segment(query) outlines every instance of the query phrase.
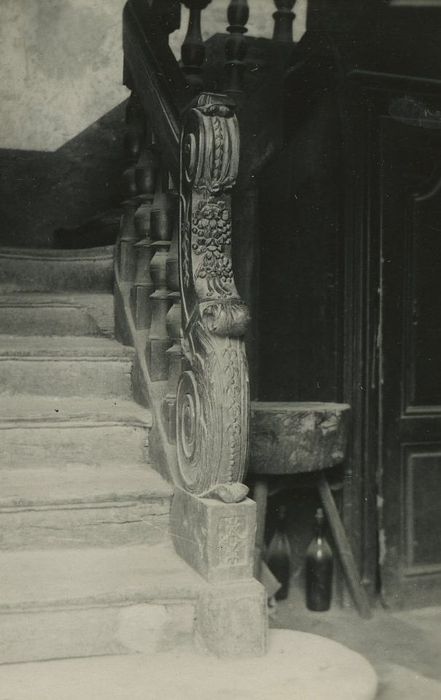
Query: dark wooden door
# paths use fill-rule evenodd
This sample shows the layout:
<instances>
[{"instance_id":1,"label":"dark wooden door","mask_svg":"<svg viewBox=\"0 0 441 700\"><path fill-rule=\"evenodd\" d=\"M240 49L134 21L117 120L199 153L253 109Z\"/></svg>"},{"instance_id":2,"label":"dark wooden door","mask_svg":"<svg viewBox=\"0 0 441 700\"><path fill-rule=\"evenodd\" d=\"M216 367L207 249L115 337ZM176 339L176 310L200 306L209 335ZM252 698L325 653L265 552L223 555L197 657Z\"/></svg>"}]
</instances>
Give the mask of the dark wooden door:
<instances>
[{"instance_id":1,"label":"dark wooden door","mask_svg":"<svg viewBox=\"0 0 441 700\"><path fill-rule=\"evenodd\" d=\"M441 604L441 119L426 118L407 125L387 116L380 119L380 224L382 249L380 295L382 312L379 325L381 350L380 373L381 391L379 433L383 521L380 525L380 567L384 600L393 607Z\"/></svg>"}]
</instances>

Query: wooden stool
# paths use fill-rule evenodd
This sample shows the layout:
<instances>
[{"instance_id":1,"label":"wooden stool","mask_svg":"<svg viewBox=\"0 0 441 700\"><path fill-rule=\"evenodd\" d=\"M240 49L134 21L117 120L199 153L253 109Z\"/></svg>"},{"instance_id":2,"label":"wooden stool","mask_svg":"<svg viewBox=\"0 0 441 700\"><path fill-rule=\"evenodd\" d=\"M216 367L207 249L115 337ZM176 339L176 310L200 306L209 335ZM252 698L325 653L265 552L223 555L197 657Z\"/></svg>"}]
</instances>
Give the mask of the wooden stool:
<instances>
[{"instance_id":1,"label":"wooden stool","mask_svg":"<svg viewBox=\"0 0 441 700\"><path fill-rule=\"evenodd\" d=\"M258 577L263 546L268 493L268 477L310 473L318 490L330 527L347 584L359 614L366 619L372 616L368 599L360 581L350 545L326 476L326 470L344 461L349 428L350 408L347 404L311 402L253 402L251 406L251 436L250 473L254 480L253 496L257 506L256 561L256 573Z\"/></svg>"}]
</instances>

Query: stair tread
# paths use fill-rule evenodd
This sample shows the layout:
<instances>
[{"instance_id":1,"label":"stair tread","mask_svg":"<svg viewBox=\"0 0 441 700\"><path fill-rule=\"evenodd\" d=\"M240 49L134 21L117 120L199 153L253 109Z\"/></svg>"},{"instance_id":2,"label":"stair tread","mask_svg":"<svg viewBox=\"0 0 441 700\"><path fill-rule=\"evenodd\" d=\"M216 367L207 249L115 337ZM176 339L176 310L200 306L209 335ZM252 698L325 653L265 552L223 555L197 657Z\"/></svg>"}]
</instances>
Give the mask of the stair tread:
<instances>
[{"instance_id":1,"label":"stair tread","mask_svg":"<svg viewBox=\"0 0 441 700\"><path fill-rule=\"evenodd\" d=\"M33 610L37 609L96 606L112 604L121 605L163 600L195 598L204 582L173 550L170 542L151 545L137 545L109 548L103 548L9 551L0 552L0 612Z\"/></svg>"},{"instance_id":2,"label":"stair tread","mask_svg":"<svg viewBox=\"0 0 441 700\"><path fill-rule=\"evenodd\" d=\"M65 359L79 357L89 359L97 358L130 360L133 355L133 348L122 345L115 340L109 338L92 336L24 336L1 334L0 339L0 359L36 357L45 357Z\"/></svg>"},{"instance_id":3,"label":"stair tread","mask_svg":"<svg viewBox=\"0 0 441 700\"><path fill-rule=\"evenodd\" d=\"M21 423L50 423L109 423L135 424L150 427L152 423L151 411L133 401L90 397L65 397L17 394L19 395L0 394L0 428L14 426L19 428Z\"/></svg>"},{"instance_id":4,"label":"stair tread","mask_svg":"<svg viewBox=\"0 0 441 700\"><path fill-rule=\"evenodd\" d=\"M141 501L170 497L173 491L170 485L151 466L103 464L94 467L82 464L69 464L69 469L56 469L42 465L31 470L22 468L0 470L0 508L27 507L36 507L114 502Z\"/></svg>"},{"instance_id":5,"label":"stair tread","mask_svg":"<svg viewBox=\"0 0 441 700\"><path fill-rule=\"evenodd\" d=\"M61 292L17 292L3 293L0 285L0 315L2 309L46 310L50 313L53 309L64 310L74 309L83 311L97 323L100 332L107 336L114 336L114 302L112 293L93 293L81 292L77 293Z\"/></svg>"}]
</instances>

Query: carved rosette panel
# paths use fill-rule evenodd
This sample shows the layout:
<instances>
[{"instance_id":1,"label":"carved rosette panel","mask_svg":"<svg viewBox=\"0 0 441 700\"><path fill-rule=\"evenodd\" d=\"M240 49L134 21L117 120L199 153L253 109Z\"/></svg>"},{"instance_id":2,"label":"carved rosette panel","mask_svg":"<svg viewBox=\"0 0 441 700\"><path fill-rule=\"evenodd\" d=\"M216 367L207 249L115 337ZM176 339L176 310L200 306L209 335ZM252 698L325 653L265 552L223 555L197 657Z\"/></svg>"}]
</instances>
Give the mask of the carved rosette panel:
<instances>
[{"instance_id":1,"label":"carved rosette panel","mask_svg":"<svg viewBox=\"0 0 441 700\"><path fill-rule=\"evenodd\" d=\"M218 564L225 567L238 566L246 564L247 558L247 543L248 535L246 518L235 516L220 518L218 528Z\"/></svg>"},{"instance_id":2,"label":"carved rosette panel","mask_svg":"<svg viewBox=\"0 0 441 700\"><path fill-rule=\"evenodd\" d=\"M238 123L232 107L224 96L205 93L201 95L185 120L181 142L180 277L183 319L183 348L190 368L180 378L177 399L177 442L179 477L184 489L201 496L213 495L230 502L242 500L248 491L242 483L247 459L249 417L249 390L248 371L243 338L249 318L248 309L240 298L235 285L231 255L231 190L237 178L239 147Z\"/></svg>"}]
</instances>

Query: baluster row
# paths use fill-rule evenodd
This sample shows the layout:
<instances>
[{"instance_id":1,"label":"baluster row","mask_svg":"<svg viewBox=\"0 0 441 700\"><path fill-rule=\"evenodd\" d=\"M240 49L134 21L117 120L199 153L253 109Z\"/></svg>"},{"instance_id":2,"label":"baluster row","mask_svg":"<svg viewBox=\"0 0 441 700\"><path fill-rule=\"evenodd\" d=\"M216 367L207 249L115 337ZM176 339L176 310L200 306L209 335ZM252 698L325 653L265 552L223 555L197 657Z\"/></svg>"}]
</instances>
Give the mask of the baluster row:
<instances>
[{"instance_id":1,"label":"baluster row","mask_svg":"<svg viewBox=\"0 0 441 700\"><path fill-rule=\"evenodd\" d=\"M153 284L150 272L151 253L150 222L153 199L156 188L158 169L158 158L154 143L153 134L145 130L143 147L135 171L135 180L137 191L136 203L137 207L134 217L134 224L137 240L134 246L134 254L136 261L136 273L132 290L131 304L135 321L135 325L138 330L143 330L149 328L151 317L151 304L150 297L153 291Z\"/></svg>"},{"instance_id":2,"label":"baluster row","mask_svg":"<svg viewBox=\"0 0 441 700\"><path fill-rule=\"evenodd\" d=\"M153 381L166 380L168 375L168 359L166 352L171 343L168 334L166 323L166 318L171 303L169 295L170 291L167 287L167 277L166 273L168 253L170 248L174 219L176 212L176 199L168 188L168 174L162 169L151 214L151 233L153 254L150 269L154 287L154 291L150 297L152 304L152 310L150 330L146 351L150 375Z\"/></svg>"},{"instance_id":3,"label":"baluster row","mask_svg":"<svg viewBox=\"0 0 441 700\"><path fill-rule=\"evenodd\" d=\"M227 13L228 24L227 31L230 35L225 44L225 67L226 79L222 89L234 98L239 100L243 89L243 77L246 63L247 43L244 36L247 31L247 24L249 17L249 8L247 0L231 0L228 6ZM201 23L202 12L210 4L212 0L179 0L189 11L189 16L187 32L181 50L182 67L193 92L198 94L203 88L202 70L206 52L202 36ZM274 23L273 40L281 42L293 42L293 24L295 17L293 10L296 0L273 0L277 10L273 13Z\"/></svg>"},{"instance_id":4,"label":"baluster row","mask_svg":"<svg viewBox=\"0 0 441 700\"><path fill-rule=\"evenodd\" d=\"M227 11L228 25L227 31L231 34L225 45L225 65L226 79L223 87L224 91L234 97L238 97L242 90L242 80L245 64L244 60L246 53L246 42L243 36L247 31L246 25L249 15L248 0L231 0ZM189 18L187 32L181 50L182 67L193 92L198 94L203 88L202 70L206 52L202 36L201 23L201 16L204 9L210 4L212 0L181 0L182 4L189 10Z\"/></svg>"},{"instance_id":5,"label":"baluster row","mask_svg":"<svg viewBox=\"0 0 441 700\"><path fill-rule=\"evenodd\" d=\"M181 340L181 315L178 260L178 237L179 233L178 194L170 177L161 160L161 154L135 95L128 100L126 115L127 130L125 142L125 149L128 166L124 174L124 198L121 222L118 267L119 275L130 301L130 306L135 327L145 343L145 354L151 380L167 382L164 402L164 413L169 430L170 439L174 439L176 391L182 365Z\"/></svg>"},{"instance_id":6,"label":"baluster row","mask_svg":"<svg viewBox=\"0 0 441 700\"><path fill-rule=\"evenodd\" d=\"M160 149L148 124L139 101L134 92L127 103L125 149L127 165L123 178L124 191L123 212L121 223L118 266L120 278L128 290L135 328L144 337L146 358L152 381L166 382L164 412L169 428L169 438L174 439L176 390L183 363L181 343L181 304L179 288L178 249L178 193L161 160ZM246 50L245 36L249 14L248 0L230 0L227 13L229 37L225 43L227 80L226 91L237 99L242 89ZM202 88L202 69L205 53L201 30L201 14L212 0L180 0L189 10L189 26L182 50L183 66L193 90L198 91ZM274 38L279 41L291 41L295 0L274 0L276 4Z\"/></svg>"},{"instance_id":7,"label":"baluster row","mask_svg":"<svg viewBox=\"0 0 441 700\"><path fill-rule=\"evenodd\" d=\"M123 174L123 195L120 244L120 271L121 281L129 283L133 281L136 270L135 252L133 247L137 240L134 222L134 218L137 206L136 164L140 154L143 135L143 115L141 107L135 95L132 95L128 101L126 109L126 132L124 142L124 146L127 163L127 167Z\"/></svg>"}]
</instances>

